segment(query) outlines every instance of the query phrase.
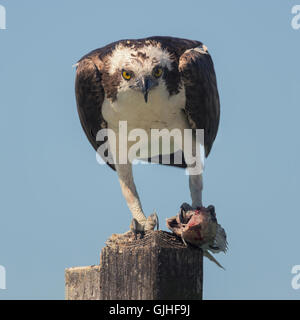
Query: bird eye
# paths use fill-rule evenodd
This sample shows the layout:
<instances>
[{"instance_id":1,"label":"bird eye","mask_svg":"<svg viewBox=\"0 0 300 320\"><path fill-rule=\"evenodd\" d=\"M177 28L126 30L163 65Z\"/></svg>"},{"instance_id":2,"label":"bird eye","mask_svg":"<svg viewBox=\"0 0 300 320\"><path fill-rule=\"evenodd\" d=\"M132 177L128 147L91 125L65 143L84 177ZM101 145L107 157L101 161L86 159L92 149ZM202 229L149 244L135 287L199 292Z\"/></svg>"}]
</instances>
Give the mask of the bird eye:
<instances>
[{"instance_id":1,"label":"bird eye","mask_svg":"<svg viewBox=\"0 0 300 320\"><path fill-rule=\"evenodd\" d=\"M132 76L130 72L126 71L122 71L122 75L125 80L130 80Z\"/></svg>"},{"instance_id":2,"label":"bird eye","mask_svg":"<svg viewBox=\"0 0 300 320\"><path fill-rule=\"evenodd\" d=\"M153 75L157 78L161 77L161 76L163 72L162 68L158 67L153 70Z\"/></svg>"}]
</instances>

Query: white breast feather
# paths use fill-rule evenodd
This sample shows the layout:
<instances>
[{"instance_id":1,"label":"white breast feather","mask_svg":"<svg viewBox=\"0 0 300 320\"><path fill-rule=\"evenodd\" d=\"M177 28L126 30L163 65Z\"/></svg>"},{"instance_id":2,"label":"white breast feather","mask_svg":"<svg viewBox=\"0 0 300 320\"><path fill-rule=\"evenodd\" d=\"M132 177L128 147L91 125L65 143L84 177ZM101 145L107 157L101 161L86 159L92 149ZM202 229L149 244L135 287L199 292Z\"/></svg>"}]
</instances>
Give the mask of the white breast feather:
<instances>
[{"instance_id":1,"label":"white breast feather","mask_svg":"<svg viewBox=\"0 0 300 320\"><path fill-rule=\"evenodd\" d=\"M127 121L128 132L133 129L140 128L146 131L149 137L151 137L151 129L161 129L168 128L170 131L175 128L181 130L183 138L183 129L191 128L182 110L185 105L185 91L183 87L178 94L170 96L165 86L160 86L150 91L147 104L145 103L144 98L141 92L137 92L132 90L118 93L118 98L115 102L111 102L109 99L105 99L102 108L102 113L104 118L107 122L109 127L118 135L119 130L119 121ZM178 149L174 146L171 146L172 152ZM148 151L149 145L144 146ZM128 142L128 149L131 144Z\"/></svg>"}]
</instances>

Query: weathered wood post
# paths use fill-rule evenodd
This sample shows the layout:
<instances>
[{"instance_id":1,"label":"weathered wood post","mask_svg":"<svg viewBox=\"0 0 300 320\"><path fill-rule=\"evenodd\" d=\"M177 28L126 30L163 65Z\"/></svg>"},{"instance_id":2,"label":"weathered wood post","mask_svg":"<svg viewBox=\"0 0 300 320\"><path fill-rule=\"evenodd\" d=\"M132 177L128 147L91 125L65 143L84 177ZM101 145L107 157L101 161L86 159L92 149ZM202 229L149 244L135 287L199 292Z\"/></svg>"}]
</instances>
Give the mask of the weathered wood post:
<instances>
[{"instance_id":1,"label":"weathered wood post","mask_svg":"<svg viewBox=\"0 0 300 320\"><path fill-rule=\"evenodd\" d=\"M88 300L149 300L202 299L203 275L203 255L201 250L185 246L175 235L162 231L155 231L146 234L144 238L136 240L130 235L126 238L113 235L102 250L99 266L95 266L72 268L66 269L65 276L66 299L71 300L77 300L81 299Z\"/></svg>"}]
</instances>

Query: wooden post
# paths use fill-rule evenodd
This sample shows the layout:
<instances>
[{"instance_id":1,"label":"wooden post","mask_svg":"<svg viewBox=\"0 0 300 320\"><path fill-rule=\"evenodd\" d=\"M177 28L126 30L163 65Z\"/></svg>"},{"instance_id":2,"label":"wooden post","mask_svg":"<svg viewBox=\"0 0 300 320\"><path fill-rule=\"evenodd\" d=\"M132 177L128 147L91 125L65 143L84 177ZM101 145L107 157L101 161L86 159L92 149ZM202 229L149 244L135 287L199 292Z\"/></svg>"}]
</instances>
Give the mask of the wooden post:
<instances>
[{"instance_id":1,"label":"wooden post","mask_svg":"<svg viewBox=\"0 0 300 320\"><path fill-rule=\"evenodd\" d=\"M201 250L185 246L180 239L168 232L160 231L156 231L146 234L144 238L135 240L131 234L127 237L114 235L107 241L107 246L102 249L100 261L100 266L73 268L66 269L65 275L66 281L66 299L70 300L83 299L89 300L93 299L102 300L149 300L202 299L203 275L203 255Z\"/></svg>"},{"instance_id":2,"label":"wooden post","mask_svg":"<svg viewBox=\"0 0 300 320\"><path fill-rule=\"evenodd\" d=\"M86 267L79 267L69 268L65 270L65 298L68 300L100 300L100 266L90 266Z\"/></svg>"}]
</instances>

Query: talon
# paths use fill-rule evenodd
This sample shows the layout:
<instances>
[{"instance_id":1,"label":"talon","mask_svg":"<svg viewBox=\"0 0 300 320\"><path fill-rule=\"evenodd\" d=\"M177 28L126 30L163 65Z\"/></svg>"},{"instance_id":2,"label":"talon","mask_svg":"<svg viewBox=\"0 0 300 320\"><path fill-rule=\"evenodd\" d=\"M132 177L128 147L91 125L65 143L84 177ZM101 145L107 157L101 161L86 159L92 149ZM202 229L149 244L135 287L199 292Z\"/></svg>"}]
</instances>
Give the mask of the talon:
<instances>
[{"instance_id":1,"label":"talon","mask_svg":"<svg viewBox=\"0 0 300 320\"><path fill-rule=\"evenodd\" d=\"M155 229L156 226L157 230L159 230L159 221L158 216L156 212L155 212L151 214L147 219L144 230L146 231L150 231Z\"/></svg>"},{"instance_id":2,"label":"talon","mask_svg":"<svg viewBox=\"0 0 300 320\"><path fill-rule=\"evenodd\" d=\"M216 218L215 207L213 205L209 205L207 208L207 209L210 213L215 220Z\"/></svg>"},{"instance_id":3,"label":"talon","mask_svg":"<svg viewBox=\"0 0 300 320\"><path fill-rule=\"evenodd\" d=\"M135 218L133 218L131 222L130 228L131 230L134 234L135 240L137 240L137 235L139 234L141 235L140 238L143 238L144 234L144 232L142 228L141 227L141 226Z\"/></svg>"},{"instance_id":4,"label":"talon","mask_svg":"<svg viewBox=\"0 0 300 320\"><path fill-rule=\"evenodd\" d=\"M157 231L158 229L159 231L159 220L158 216L156 212L155 212L152 214L150 215L153 216L154 221L155 221Z\"/></svg>"},{"instance_id":5,"label":"talon","mask_svg":"<svg viewBox=\"0 0 300 320\"><path fill-rule=\"evenodd\" d=\"M185 240L183 236L181 236L182 240L186 247L188 247L188 245Z\"/></svg>"},{"instance_id":6,"label":"talon","mask_svg":"<svg viewBox=\"0 0 300 320\"><path fill-rule=\"evenodd\" d=\"M211 212L213 214L215 214L215 207L213 205L209 205L207 208L207 210Z\"/></svg>"},{"instance_id":7,"label":"talon","mask_svg":"<svg viewBox=\"0 0 300 320\"><path fill-rule=\"evenodd\" d=\"M187 217L186 213L189 211L192 211L193 209L189 204L185 203L183 203L180 208L179 219L180 223L182 224L186 224L187 222Z\"/></svg>"},{"instance_id":8,"label":"talon","mask_svg":"<svg viewBox=\"0 0 300 320\"><path fill-rule=\"evenodd\" d=\"M186 215L186 211L182 208L180 209L179 220L181 224L184 224L185 223Z\"/></svg>"},{"instance_id":9,"label":"talon","mask_svg":"<svg viewBox=\"0 0 300 320\"><path fill-rule=\"evenodd\" d=\"M193 210L192 206L191 206L187 203L183 203L180 208L182 210L186 212L189 211Z\"/></svg>"},{"instance_id":10,"label":"talon","mask_svg":"<svg viewBox=\"0 0 300 320\"><path fill-rule=\"evenodd\" d=\"M137 221L138 220L134 219L131 221L130 228L134 234L135 240L137 240L137 232L138 234L137 227Z\"/></svg>"}]
</instances>

